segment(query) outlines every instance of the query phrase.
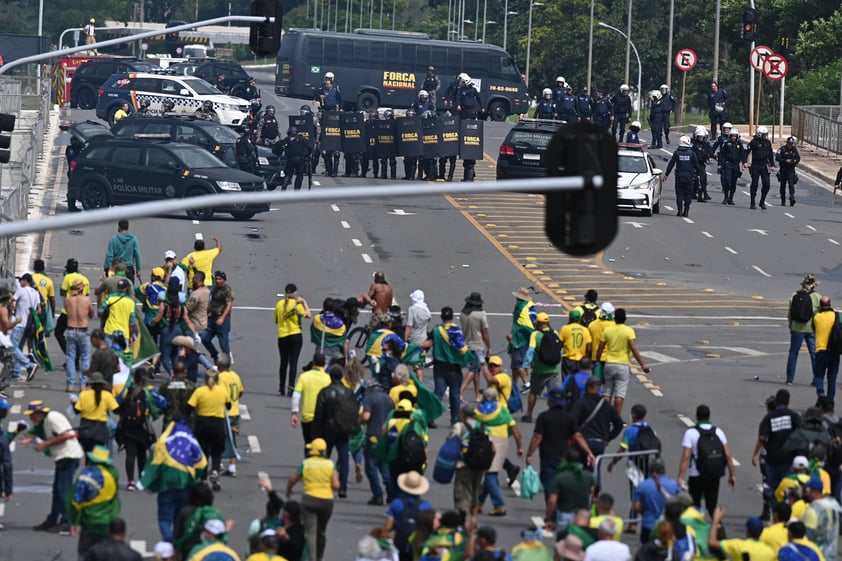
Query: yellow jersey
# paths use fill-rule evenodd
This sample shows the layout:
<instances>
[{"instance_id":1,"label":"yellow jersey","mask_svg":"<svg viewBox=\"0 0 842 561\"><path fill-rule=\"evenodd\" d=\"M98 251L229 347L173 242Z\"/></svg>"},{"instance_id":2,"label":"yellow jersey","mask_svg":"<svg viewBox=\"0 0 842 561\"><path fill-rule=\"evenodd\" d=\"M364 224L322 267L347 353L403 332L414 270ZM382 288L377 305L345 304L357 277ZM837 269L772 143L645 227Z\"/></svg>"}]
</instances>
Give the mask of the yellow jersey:
<instances>
[{"instance_id":1,"label":"yellow jersey","mask_svg":"<svg viewBox=\"0 0 842 561\"><path fill-rule=\"evenodd\" d=\"M396 407L400 399L400 393L407 392L411 393L414 398L417 398L418 392L417 388L414 382L410 380L408 384L404 385L400 384L392 387L389 392L389 396L390 396Z\"/></svg>"},{"instance_id":2,"label":"yellow jersey","mask_svg":"<svg viewBox=\"0 0 842 561\"><path fill-rule=\"evenodd\" d=\"M320 456L311 456L304 460L299 467L298 472L303 481L303 493L314 498L325 499L334 499L334 494L332 484L332 478L335 468L333 461L327 458Z\"/></svg>"},{"instance_id":3,"label":"yellow jersey","mask_svg":"<svg viewBox=\"0 0 842 561\"><path fill-rule=\"evenodd\" d=\"M603 339L605 343L605 363L630 364L631 353L628 342L636 339L635 333L633 329L624 324L616 324L605 329L603 333Z\"/></svg>"},{"instance_id":4,"label":"yellow jersey","mask_svg":"<svg viewBox=\"0 0 842 561\"><path fill-rule=\"evenodd\" d=\"M32 273L32 277L34 282L34 286L39 292L45 303L50 301L48 300L55 297L54 285L53 280L41 273Z\"/></svg>"},{"instance_id":5,"label":"yellow jersey","mask_svg":"<svg viewBox=\"0 0 842 561\"><path fill-rule=\"evenodd\" d=\"M215 248L194 251L190 253L182 259L181 263L187 266L188 270L188 277L187 281L189 286L192 286L193 268L203 272L205 276L204 283L207 286L214 286L213 265L214 261L221 251L218 247L213 247ZM193 264L191 267L190 260L191 256L193 259Z\"/></svg>"},{"instance_id":6,"label":"yellow jersey","mask_svg":"<svg viewBox=\"0 0 842 561\"><path fill-rule=\"evenodd\" d=\"M219 372L219 379L218 383L228 391L228 395L231 406L228 412L230 417L236 417L240 415L239 402L241 396L244 392L244 388L242 384L241 378L234 370L228 370Z\"/></svg>"},{"instance_id":7,"label":"yellow jersey","mask_svg":"<svg viewBox=\"0 0 842 561\"><path fill-rule=\"evenodd\" d=\"M587 327L577 323L568 323L561 328L559 332L559 337L563 344L562 356L570 360L580 361L587 353L587 345L591 343L592 337Z\"/></svg>"},{"instance_id":8,"label":"yellow jersey","mask_svg":"<svg viewBox=\"0 0 842 561\"><path fill-rule=\"evenodd\" d=\"M277 330L278 338L281 338L302 333L301 322L302 318L307 314L302 304L297 302L292 298L283 298L276 303L275 310L275 322L278 326Z\"/></svg>"},{"instance_id":9,"label":"yellow jersey","mask_svg":"<svg viewBox=\"0 0 842 561\"><path fill-rule=\"evenodd\" d=\"M74 408L79 414L81 418L101 422L106 422L108 412L117 410L120 406L111 392L105 389L101 391L99 406L96 403L95 389L87 389L80 392L78 400L74 406Z\"/></svg>"},{"instance_id":10,"label":"yellow jersey","mask_svg":"<svg viewBox=\"0 0 842 561\"><path fill-rule=\"evenodd\" d=\"M136 315L136 304L132 297L124 294L118 294L107 297L103 305L108 307L108 316L102 331L109 335L118 330L122 331L127 341L130 339L131 333L132 318Z\"/></svg>"},{"instance_id":11,"label":"yellow jersey","mask_svg":"<svg viewBox=\"0 0 842 561\"><path fill-rule=\"evenodd\" d=\"M727 539L720 542L722 552L730 559L734 561L741 561L743 558L743 554L748 554L748 558L752 561L775 561L777 558L777 552L764 542L749 538L747 539Z\"/></svg>"},{"instance_id":12,"label":"yellow jersey","mask_svg":"<svg viewBox=\"0 0 842 561\"><path fill-rule=\"evenodd\" d=\"M594 362L600 362L605 360L606 350L604 349L601 357L597 357L598 348L602 340L602 336L606 328L617 324L612 320L597 319L590 323L588 327L592 340L592 352L591 357Z\"/></svg>"},{"instance_id":13,"label":"yellow jersey","mask_svg":"<svg viewBox=\"0 0 842 561\"><path fill-rule=\"evenodd\" d=\"M220 382L211 387L206 384L195 389L188 401L188 405L196 409L197 416L204 417L209 417L224 418L226 405L230 400L228 390Z\"/></svg>"},{"instance_id":14,"label":"yellow jersey","mask_svg":"<svg viewBox=\"0 0 842 561\"><path fill-rule=\"evenodd\" d=\"M300 414L302 423L311 423L314 419L317 400L319 392L330 384L330 377L321 366L305 372L300 375L293 390L301 395Z\"/></svg>"}]
</instances>

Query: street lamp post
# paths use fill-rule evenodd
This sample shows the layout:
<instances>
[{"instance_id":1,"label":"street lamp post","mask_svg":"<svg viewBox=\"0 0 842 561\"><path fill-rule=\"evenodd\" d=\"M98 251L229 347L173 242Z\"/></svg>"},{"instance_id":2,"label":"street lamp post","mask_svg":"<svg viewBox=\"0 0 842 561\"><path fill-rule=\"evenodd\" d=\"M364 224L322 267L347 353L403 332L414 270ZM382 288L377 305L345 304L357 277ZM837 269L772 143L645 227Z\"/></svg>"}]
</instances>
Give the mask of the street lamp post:
<instances>
[{"instance_id":1,"label":"street lamp post","mask_svg":"<svg viewBox=\"0 0 842 561\"><path fill-rule=\"evenodd\" d=\"M627 19L627 31L626 35L627 39L627 44L625 62L625 83L629 83L630 55L631 33L632 9L632 0L629 0Z\"/></svg>"},{"instance_id":2,"label":"street lamp post","mask_svg":"<svg viewBox=\"0 0 842 561\"><path fill-rule=\"evenodd\" d=\"M625 33L615 27L599 21L598 26L614 30L627 40L629 45L634 52L638 63L638 78L637 85L638 95L637 118L638 122L640 119L640 107L642 103L641 80L642 82L642 68L640 58L637 50L634 44L630 41Z\"/></svg>"},{"instance_id":3,"label":"street lamp post","mask_svg":"<svg viewBox=\"0 0 842 561\"><path fill-rule=\"evenodd\" d=\"M510 11L506 10L504 16L504 20L503 43L503 49L507 51L507 31L508 15L516 15L519 13L515 11ZM506 5L508 4L508 0L506 0Z\"/></svg>"},{"instance_id":4,"label":"street lamp post","mask_svg":"<svg viewBox=\"0 0 842 561\"><path fill-rule=\"evenodd\" d=\"M591 85L592 69L593 40L594 22L594 8L595 0L591 0L590 13L589 38L587 70L587 77L586 84L590 92Z\"/></svg>"},{"instance_id":5,"label":"street lamp post","mask_svg":"<svg viewBox=\"0 0 842 561\"><path fill-rule=\"evenodd\" d=\"M671 70L673 62L672 55L674 15L674 0L670 0L670 8L669 31L668 37L667 58L666 79L665 83L669 86L671 86Z\"/></svg>"},{"instance_id":6,"label":"street lamp post","mask_svg":"<svg viewBox=\"0 0 842 561\"><path fill-rule=\"evenodd\" d=\"M527 88L529 85L530 65L531 45L532 23L532 17L533 7L537 6L541 6L545 5L541 2L532 2L531 0L529 9L528 24L527 53L526 58L525 81Z\"/></svg>"},{"instance_id":7,"label":"street lamp post","mask_svg":"<svg viewBox=\"0 0 842 561\"><path fill-rule=\"evenodd\" d=\"M486 39L486 25L491 24L493 25L497 23L495 20L485 20L483 25L483 29L482 42L485 43Z\"/></svg>"}]
</instances>

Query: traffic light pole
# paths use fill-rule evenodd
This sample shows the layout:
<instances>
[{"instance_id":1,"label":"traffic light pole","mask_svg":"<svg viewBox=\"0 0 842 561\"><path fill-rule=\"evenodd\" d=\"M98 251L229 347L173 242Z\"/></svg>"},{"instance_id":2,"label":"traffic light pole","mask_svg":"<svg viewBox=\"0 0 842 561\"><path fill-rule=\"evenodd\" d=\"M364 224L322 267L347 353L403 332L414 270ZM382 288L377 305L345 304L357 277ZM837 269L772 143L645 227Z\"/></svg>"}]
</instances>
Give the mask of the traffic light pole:
<instances>
[{"instance_id":1,"label":"traffic light pole","mask_svg":"<svg viewBox=\"0 0 842 561\"><path fill-rule=\"evenodd\" d=\"M750 139L753 133L754 121L754 117L755 81L755 71L754 66L750 63L750 88L749 111L749 137ZM750 0L750 5L751 9L755 9L755 4L754 0ZM751 51L753 51L755 47L755 41L752 39L751 46Z\"/></svg>"},{"instance_id":2,"label":"traffic light pole","mask_svg":"<svg viewBox=\"0 0 842 561\"><path fill-rule=\"evenodd\" d=\"M9 70L18 66L47 59L69 55L79 52L93 50L103 47L127 43L141 39L162 35L163 30L153 30L115 39L48 52L19 59L7 63L0 67L0 75L6 74ZM191 30L195 28L231 22L268 23L274 23L275 18L259 16L226 16L168 28L164 31L168 33Z\"/></svg>"}]
</instances>

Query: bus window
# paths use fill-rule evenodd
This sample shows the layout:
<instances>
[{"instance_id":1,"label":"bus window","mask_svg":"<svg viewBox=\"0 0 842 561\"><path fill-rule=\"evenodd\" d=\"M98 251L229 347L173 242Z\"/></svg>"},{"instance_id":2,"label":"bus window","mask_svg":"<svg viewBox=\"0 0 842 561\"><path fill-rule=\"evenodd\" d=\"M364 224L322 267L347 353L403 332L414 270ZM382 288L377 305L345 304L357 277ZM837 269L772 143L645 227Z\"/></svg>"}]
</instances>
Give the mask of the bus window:
<instances>
[{"instance_id":1,"label":"bus window","mask_svg":"<svg viewBox=\"0 0 842 561\"><path fill-rule=\"evenodd\" d=\"M353 45L353 59L354 63L364 66L368 66L371 64L369 56L369 50L373 45L366 42L358 42Z\"/></svg>"},{"instance_id":2,"label":"bus window","mask_svg":"<svg viewBox=\"0 0 842 561\"><path fill-rule=\"evenodd\" d=\"M370 45L369 53L370 59L370 64L372 68L384 68L386 64L386 46L385 42L379 41L373 41Z\"/></svg>"},{"instance_id":3,"label":"bus window","mask_svg":"<svg viewBox=\"0 0 842 561\"><path fill-rule=\"evenodd\" d=\"M324 37L324 52L323 59L321 64L325 66L336 66L339 62L339 58L338 51L339 43L338 39L331 37Z\"/></svg>"},{"instance_id":4,"label":"bus window","mask_svg":"<svg viewBox=\"0 0 842 561\"><path fill-rule=\"evenodd\" d=\"M465 50L463 57L463 67L465 72L472 76L480 76L486 73L489 67L489 62L487 54L485 51L473 50Z\"/></svg>"},{"instance_id":5,"label":"bus window","mask_svg":"<svg viewBox=\"0 0 842 561\"><path fill-rule=\"evenodd\" d=\"M462 59L462 49L456 47L447 48L447 68L451 69L451 73L455 76L464 71L464 67Z\"/></svg>"},{"instance_id":6,"label":"bus window","mask_svg":"<svg viewBox=\"0 0 842 561\"><path fill-rule=\"evenodd\" d=\"M492 54L490 57L489 72L489 77L511 79L517 81L521 79L514 62L513 59L507 56L500 56L496 54Z\"/></svg>"},{"instance_id":7,"label":"bus window","mask_svg":"<svg viewBox=\"0 0 842 561\"><path fill-rule=\"evenodd\" d=\"M431 65L435 66L434 60L431 55L431 48L427 45L418 45L416 49L416 56L417 70L420 71L426 72L426 68Z\"/></svg>"},{"instance_id":8,"label":"bus window","mask_svg":"<svg viewBox=\"0 0 842 561\"><path fill-rule=\"evenodd\" d=\"M398 60L400 61L400 67L415 68L416 62L416 45L404 43L400 45L400 56Z\"/></svg>"},{"instance_id":9,"label":"bus window","mask_svg":"<svg viewBox=\"0 0 842 561\"><path fill-rule=\"evenodd\" d=\"M448 77L459 72L451 69L447 63L447 49L442 47L432 47L431 52L431 57L429 65L436 67L436 72L440 79L444 82L447 76Z\"/></svg>"},{"instance_id":10,"label":"bus window","mask_svg":"<svg viewBox=\"0 0 842 561\"><path fill-rule=\"evenodd\" d=\"M352 66L355 64L360 64L360 61L355 60L354 57L355 52L353 40L342 39L337 42L339 51L338 56L339 66Z\"/></svg>"},{"instance_id":11,"label":"bus window","mask_svg":"<svg viewBox=\"0 0 842 561\"><path fill-rule=\"evenodd\" d=\"M307 44L304 51L308 65L314 65L318 66L323 64L323 39L320 37L311 37L313 36L307 38Z\"/></svg>"}]
</instances>

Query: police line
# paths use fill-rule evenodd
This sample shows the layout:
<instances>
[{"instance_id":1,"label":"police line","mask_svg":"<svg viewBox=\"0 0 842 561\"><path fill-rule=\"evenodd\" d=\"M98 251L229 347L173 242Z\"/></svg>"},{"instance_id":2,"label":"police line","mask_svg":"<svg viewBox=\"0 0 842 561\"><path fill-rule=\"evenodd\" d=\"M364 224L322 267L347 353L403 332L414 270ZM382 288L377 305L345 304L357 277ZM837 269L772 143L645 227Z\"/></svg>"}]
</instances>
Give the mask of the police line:
<instances>
[{"instance_id":1,"label":"police line","mask_svg":"<svg viewBox=\"0 0 842 561\"><path fill-rule=\"evenodd\" d=\"M366 120L364 115L358 112L324 111L321 117L318 149L323 152L366 153L373 158L418 157L427 159L458 156L465 160L483 160L483 120L461 120L457 117L444 114L426 118L419 116L408 116L391 119L378 119ZM289 122L313 147L316 136L316 129L312 114L308 113L304 115L289 115Z\"/></svg>"},{"instance_id":2,"label":"police line","mask_svg":"<svg viewBox=\"0 0 842 561\"><path fill-rule=\"evenodd\" d=\"M189 209L262 203L282 203L287 204L321 202L331 202L364 199L378 199L382 202L395 198L405 198L435 195L504 192L553 192L576 191L592 187L599 190L604 184L604 178L596 174L588 182L581 176L509 180L504 182L464 183L437 183L425 185L422 191L417 185L404 182L387 185L333 188L302 191L266 191L217 194L142 203L29 220L0 223L0 238L99 224L112 223L120 219L135 219L169 214Z\"/></svg>"}]
</instances>

